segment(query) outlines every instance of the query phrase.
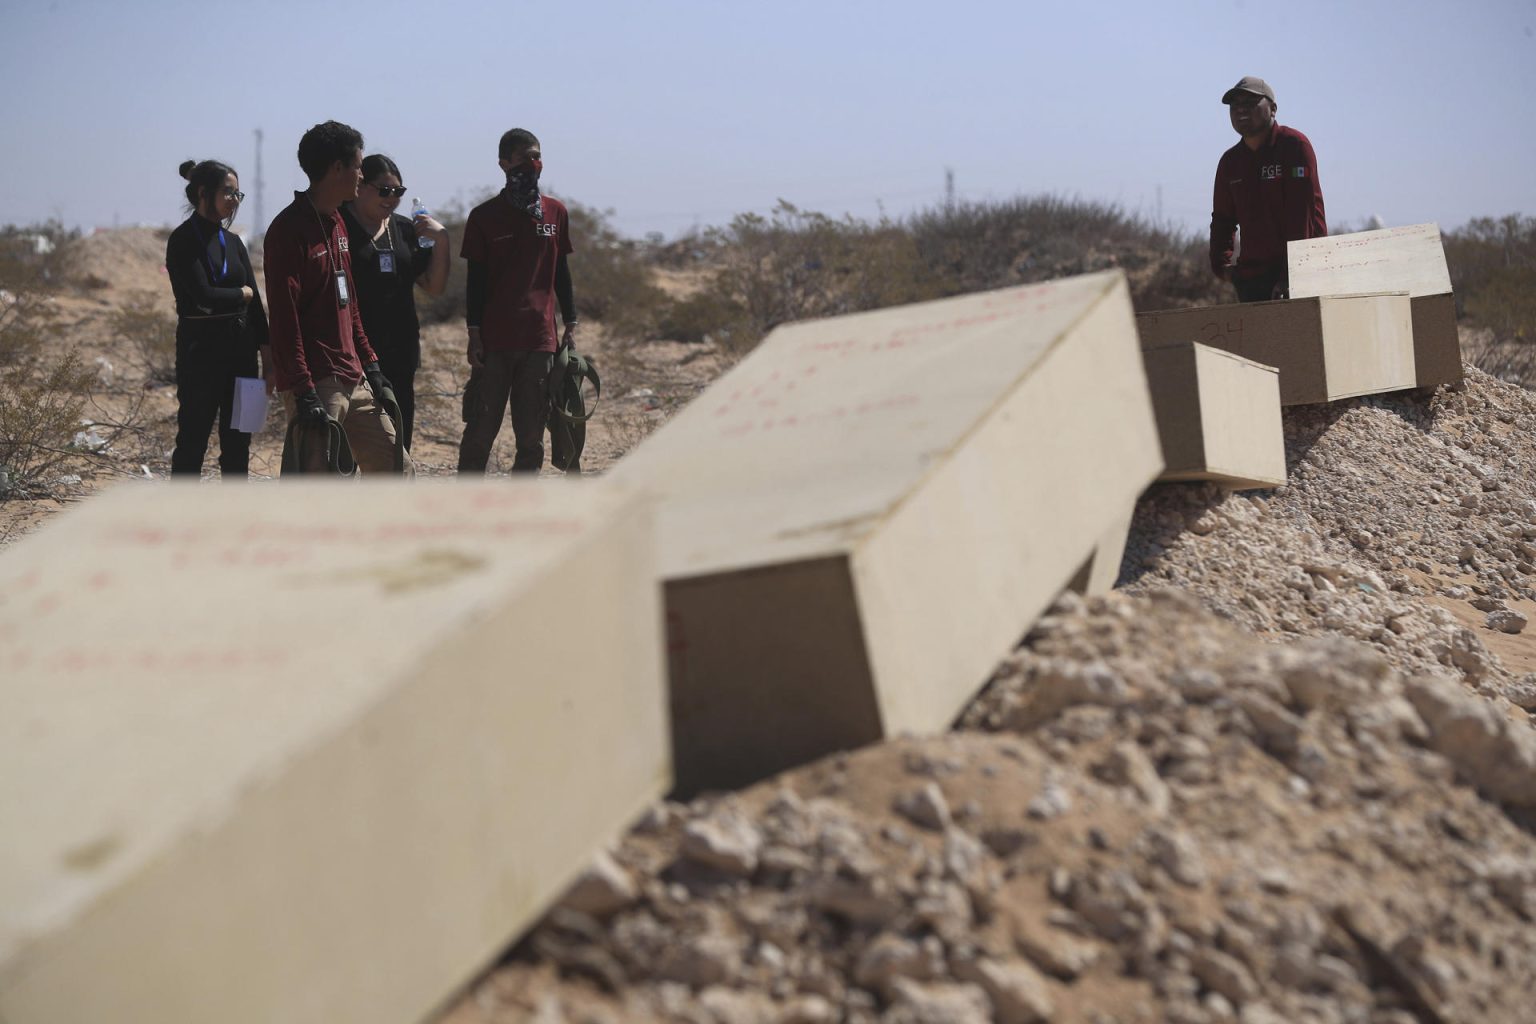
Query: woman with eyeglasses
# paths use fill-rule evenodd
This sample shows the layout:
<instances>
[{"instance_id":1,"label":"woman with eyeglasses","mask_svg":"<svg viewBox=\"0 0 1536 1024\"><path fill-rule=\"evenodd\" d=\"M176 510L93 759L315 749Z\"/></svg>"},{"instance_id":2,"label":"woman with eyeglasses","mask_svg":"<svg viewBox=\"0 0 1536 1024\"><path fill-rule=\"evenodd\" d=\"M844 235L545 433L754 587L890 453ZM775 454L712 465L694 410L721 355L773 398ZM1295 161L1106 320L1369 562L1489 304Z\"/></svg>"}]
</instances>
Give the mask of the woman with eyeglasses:
<instances>
[{"instance_id":1,"label":"woman with eyeglasses","mask_svg":"<svg viewBox=\"0 0 1536 1024\"><path fill-rule=\"evenodd\" d=\"M401 412L400 436L405 449L411 449L414 421L414 378L420 363L420 330L413 289L418 286L434 297L443 294L448 279L449 239L444 225L424 214L412 220L395 212L406 192L398 166L389 157L375 153L364 158L361 169L363 180L356 199L340 207L347 232L359 311L365 331L379 359L381 370L393 387Z\"/></svg>"},{"instance_id":2,"label":"woman with eyeglasses","mask_svg":"<svg viewBox=\"0 0 1536 1024\"><path fill-rule=\"evenodd\" d=\"M230 428L235 377L257 377L259 350L266 370L268 393L273 385L267 319L245 245L230 229L243 197L236 172L219 160L187 161L179 166L191 215L169 235L166 251L166 267L177 308L176 369L178 428L171 463L172 475L200 475L211 429L218 422L220 479L241 480L247 479L251 435Z\"/></svg>"}]
</instances>

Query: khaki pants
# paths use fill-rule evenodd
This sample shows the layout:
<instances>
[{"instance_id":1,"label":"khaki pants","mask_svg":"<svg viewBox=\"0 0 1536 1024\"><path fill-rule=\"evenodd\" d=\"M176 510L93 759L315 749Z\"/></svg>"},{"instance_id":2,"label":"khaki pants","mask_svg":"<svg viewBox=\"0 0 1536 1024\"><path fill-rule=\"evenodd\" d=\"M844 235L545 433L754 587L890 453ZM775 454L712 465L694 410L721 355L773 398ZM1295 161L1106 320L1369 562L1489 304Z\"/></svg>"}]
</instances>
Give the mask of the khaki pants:
<instances>
[{"instance_id":1,"label":"khaki pants","mask_svg":"<svg viewBox=\"0 0 1536 1024\"><path fill-rule=\"evenodd\" d=\"M366 379L350 386L333 376L315 382L316 391L327 413L342 425L357 465L363 474L393 475L397 441L393 423L381 405L377 403ZM306 455L309 463L304 472L325 472L325 453L319 445ZM293 390L282 394L284 408L290 424L297 412L297 401ZM415 476L409 455L404 453L404 476Z\"/></svg>"}]
</instances>

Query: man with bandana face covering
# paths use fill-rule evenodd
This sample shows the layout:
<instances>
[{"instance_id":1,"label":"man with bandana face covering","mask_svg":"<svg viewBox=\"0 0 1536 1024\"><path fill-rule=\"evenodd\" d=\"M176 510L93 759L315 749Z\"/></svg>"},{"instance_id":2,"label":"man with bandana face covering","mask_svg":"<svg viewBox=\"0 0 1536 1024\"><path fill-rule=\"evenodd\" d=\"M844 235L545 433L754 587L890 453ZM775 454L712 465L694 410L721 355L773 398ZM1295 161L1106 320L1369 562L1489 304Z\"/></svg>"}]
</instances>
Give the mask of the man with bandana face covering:
<instances>
[{"instance_id":1,"label":"man with bandana face covering","mask_svg":"<svg viewBox=\"0 0 1536 1024\"><path fill-rule=\"evenodd\" d=\"M498 195L474 208L466 221L461 256L468 261L466 319L468 333L467 360L472 370L463 403L464 428L458 462L458 471L484 473L504 416L510 407L516 450L512 472L538 473L544 461L543 436L550 406L546 388L557 346L556 305L565 327L560 341L574 343L577 321L567 257L572 250L566 207L559 201L538 191L542 157L539 141L529 132L515 128L501 136L498 162L506 176L506 186Z\"/></svg>"}]
</instances>

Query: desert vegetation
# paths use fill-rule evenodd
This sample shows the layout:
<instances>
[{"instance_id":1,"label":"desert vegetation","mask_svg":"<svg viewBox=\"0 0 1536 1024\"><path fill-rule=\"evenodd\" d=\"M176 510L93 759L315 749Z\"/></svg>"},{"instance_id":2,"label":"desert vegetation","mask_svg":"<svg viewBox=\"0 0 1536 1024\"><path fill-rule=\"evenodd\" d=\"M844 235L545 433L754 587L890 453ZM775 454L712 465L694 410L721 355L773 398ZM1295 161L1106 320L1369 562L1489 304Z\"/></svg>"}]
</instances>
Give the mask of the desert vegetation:
<instances>
[{"instance_id":1,"label":"desert vegetation","mask_svg":"<svg viewBox=\"0 0 1536 1024\"><path fill-rule=\"evenodd\" d=\"M47 476L68 459L79 419L86 403L91 377L72 350L59 351L52 343L59 316L54 297L65 282L67 254L76 235L53 222L28 228L0 228L0 497L34 495L45 489Z\"/></svg>"},{"instance_id":2,"label":"desert vegetation","mask_svg":"<svg viewBox=\"0 0 1536 1024\"><path fill-rule=\"evenodd\" d=\"M768 215L742 214L728 223L661 246L620 239L601 215L583 209L572 222L590 232L600 258L583 257L580 293L589 313L626 337L715 343L735 353L745 352L778 324L1114 268L1125 270L1137 311L1232 301L1228 287L1208 273L1205 235L1159 224L1110 204L1055 196L1034 196L989 203L964 203L926 208L903 219L869 222L808 211L784 201ZM1520 364L1528 342L1536 338L1536 218L1513 215L1476 219L1443 235L1462 322L1488 331L1488 356L1503 362L1483 367L1501 377ZM645 286L656 271L688 274L693 287L669 295Z\"/></svg>"},{"instance_id":3,"label":"desert vegetation","mask_svg":"<svg viewBox=\"0 0 1536 1024\"><path fill-rule=\"evenodd\" d=\"M618 457L777 325L1111 268L1124 269L1138 310L1228 302L1227 288L1207 272L1204 235L1161 224L1107 203L1049 195L933 206L904 217L869 221L806 210L790 202L670 241L628 238L613 225L612 213L566 198L578 251L574 264L585 345L597 347L608 403L604 418L614 429L607 457ZM56 223L0 228L0 494L13 498L61 495L79 473L163 473L174 419L174 312L158 263L165 233L139 229L83 239ZM1536 378L1536 219L1521 214L1476 219L1443 234L1469 361L1504 380L1531 385ZM442 297L418 296L424 329L423 436L449 450L457 438L457 399L466 375L462 356L463 262L453 258L449 286ZM474 198L437 209L456 241ZM428 449L422 454L427 472L451 472L452 459ZM256 467L275 464L275 455L257 444Z\"/></svg>"}]
</instances>

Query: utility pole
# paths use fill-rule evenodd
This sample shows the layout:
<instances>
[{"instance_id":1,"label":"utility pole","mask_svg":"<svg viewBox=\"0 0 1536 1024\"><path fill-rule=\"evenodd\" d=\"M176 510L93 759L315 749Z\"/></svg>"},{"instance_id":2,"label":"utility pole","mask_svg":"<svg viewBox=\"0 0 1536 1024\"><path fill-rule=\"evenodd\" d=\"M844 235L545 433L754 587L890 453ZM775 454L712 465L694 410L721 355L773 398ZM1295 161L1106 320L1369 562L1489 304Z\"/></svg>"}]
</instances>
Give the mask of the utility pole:
<instances>
[{"instance_id":1,"label":"utility pole","mask_svg":"<svg viewBox=\"0 0 1536 1024\"><path fill-rule=\"evenodd\" d=\"M264 231L265 225L263 203L262 151L263 133L261 128L254 129L255 143L254 210L254 226L253 235L260 234Z\"/></svg>"},{"instance_id":2,"label":"utility pole","mask_svg":"<svg viewBox=\"0 0 1536 1024\"><path fill-rule=\"evenodd\" d=\"M947 215L953 215L955 211L955 196L954 173L953 168L945 168L945 210Z\"/></svg>"}]
</instances>

